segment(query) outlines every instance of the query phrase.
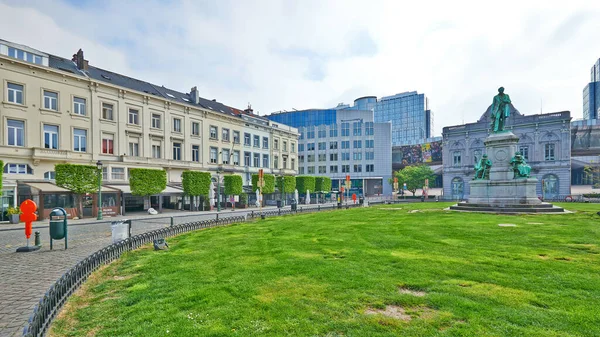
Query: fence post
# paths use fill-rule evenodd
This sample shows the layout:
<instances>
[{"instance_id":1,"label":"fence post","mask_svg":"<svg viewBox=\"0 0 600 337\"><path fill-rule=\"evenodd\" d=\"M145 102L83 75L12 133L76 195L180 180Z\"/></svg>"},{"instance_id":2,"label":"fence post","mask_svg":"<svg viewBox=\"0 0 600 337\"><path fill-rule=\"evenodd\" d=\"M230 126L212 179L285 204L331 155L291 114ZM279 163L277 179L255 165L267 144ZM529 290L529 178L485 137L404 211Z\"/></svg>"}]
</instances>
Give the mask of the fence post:
<instances>
[{"instance_id":1,"label":"fence post","mask_svg":"<svg viewBox=\"0 0 600 337\"><path fill-rule=\"evenodd\" d=\"M281 213L281 208L279 208L278 210L278 214L280 217Z\"/></svg>"},{"instance_id":2,"label":"fence post","mask_svg":"<svg viewBox=\"0 0 600 337\"><path fill-rule=\"evenodd\" d=\"M320 211L320 203L318 206L318 211Z\"/></svg>"},{"instance_id":3,"label":"fence post","mask_svg":"<svg viewBox=\"0 0 600 337\"><path fill-rule=\"evenodd\" d=\"M251 214L251 218L254 219L254 212L252 209Z\"/></svg>"},{"instance_id":4,"label":"fence post","mask_svg":"<svg viewBox=\"0 0 600 337\"><path fill-rule=\"evenodd\" d=\"M219 217L219 213L216 213L216 220L218 223Z\"/></svg>"},{"instance_id":5,"label":"fence post","mask_svg":"<svg viewBox=\"0 0 600 337\"><path fill-rule=\"evenodd\" d=\"M174 218L172 215L170 218L170 226L174 226Z\"/></svg>"}]
</instances>

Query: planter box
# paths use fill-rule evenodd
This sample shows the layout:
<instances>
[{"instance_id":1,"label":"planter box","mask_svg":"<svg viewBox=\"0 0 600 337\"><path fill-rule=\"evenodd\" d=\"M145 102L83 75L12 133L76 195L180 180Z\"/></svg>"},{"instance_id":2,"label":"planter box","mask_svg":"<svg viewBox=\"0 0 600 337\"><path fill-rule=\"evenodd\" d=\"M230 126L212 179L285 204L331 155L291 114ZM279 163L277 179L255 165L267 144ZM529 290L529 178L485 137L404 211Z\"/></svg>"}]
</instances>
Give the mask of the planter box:
<instances>
[{"instance_id":1,"label":"planter box","mask_svg":"<svg viewBox=\"0 0 600 337\"><path fill-rule=\"evenodd\" d=\"M11 224L15 224L19 223L19 221L20 215L18 214L10 214L12 215L8 215L9 221Z\"/></svg>"}]
</instances>

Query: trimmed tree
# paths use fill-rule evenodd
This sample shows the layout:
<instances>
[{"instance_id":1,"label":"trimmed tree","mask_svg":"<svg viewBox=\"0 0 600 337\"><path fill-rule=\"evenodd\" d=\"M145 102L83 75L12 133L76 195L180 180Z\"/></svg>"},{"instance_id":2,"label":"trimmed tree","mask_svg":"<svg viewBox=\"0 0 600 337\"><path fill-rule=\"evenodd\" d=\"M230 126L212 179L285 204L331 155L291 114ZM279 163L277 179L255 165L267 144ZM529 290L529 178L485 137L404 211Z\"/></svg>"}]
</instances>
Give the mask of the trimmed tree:
<instances>
[{"instance_id":1,"label":"trimmed tree","mask_svg":"<svg viewBox=\"0 0 600 337\"><path fill-rule=\"evenodd\" d=\"M201 196L207 197L209 195L209 191L211 182L211 175L209 172L191 171L184 171L182 175L182 186L185 194L191 196L194 200L195 205L199 205L200 203L198 199ZM203 210L204 208L204 202L203 204Z\"/></svg>"},{"instance_id":2,"label":"trimmed tree","mask_svg":"<svg viewBox=\"0 0 600 337\"><path fill-rule=\"evenodd\" d=\"M315 191L320 194L329 192L331 189L331 179L328 177L324 177L320 176L315 178Z\"/></svg>"},{"instance_id":3,"label":"trimmed tree","mask_svg":"<svg viewBox=\"0 0 600 337\"><path fill-rule=\"evenodd\" d=\"M296 187L296 180L294 176L280 176L278 177L277 178L277 188L279 191L283 200L285 199L284 196L285 195L289 193L293 193Z\"/></svg>"},{"instance_id":4,"label":"trimmed tree","mask_svg":"<svg viewBox=\"0 0 600 337\"><path fill-rule=\"evenodd\" d=\"M415 196L416 190L423 187L427 178L431 181L435 179L435 173L429 166L425 165L420 165L418 166L408 166L401 170L396 172L395 175L398 179L399 186L402 186L406 182L407 190L413 193L413 196Z\"/></svg>"},{"instance_id":5,"label":"trimmed tree","mask_svg":"<svg viewBox=\"0 0 600 337\"><path fill-rule=\"evenodd\" d=\"M275 190L275 179L274 175L270 174L264 174L263 177L265 182L265 186L262 189L262 193L265 194L269 194L274 192ZM254 192L258 189L257 185L258 181L258 174L253 174L252 177L252 191Z\"/></svg>"},{"instance_id":6,"label":"trimmed tree","mask_svg":"<svg viewBox=\"0 0 600 337\"><path fill-rule=\"evenodd\" d=\"M100 173L96 166L86 165L64 164L55 164L55 179L57 186L70 190L75 194L79 217L83 218L83 195L89 193L94 193L98 192L98 184L100 177Z\"/></svg>"},{"instance_id":7,"label":"trimmed tree","mask_svg":"<svg viewBox=\"0 0 600 337\"><path fill-rule=\"evenodd\" d=\"M306 193L307 190L311 193L315 191L315 184L316 180L314 176L297 176L296 179L296 188L298 189L299 193Z\"/></svg>"},{"instance_id":8,"label":"trimmed tree","mask_svg":"<svg viewBox=\"0 0 600 337\"><path fill-rule=\"evenodd\" d=\"M160 194L166 187L167 178L165 170L149 169L136 168L130 170L129 179L130 188L133 195L146 197L145 199L152 195Z\"/></svg>"},{"instance_id":9,"label":"trimmed tree","mask_svg":"<svg viewBox=\"0 0 600 337\"><path fill-rule=\"evenodd\" d=\"M237 195L241 195L243 191L243 181L241 176L233 174L234 175L226 175L223 177L224 183L224 193L228 196L233 195L233 196ZM235 208L235 202L232 202L232 207Z\"/></svg>"}]
</instances>

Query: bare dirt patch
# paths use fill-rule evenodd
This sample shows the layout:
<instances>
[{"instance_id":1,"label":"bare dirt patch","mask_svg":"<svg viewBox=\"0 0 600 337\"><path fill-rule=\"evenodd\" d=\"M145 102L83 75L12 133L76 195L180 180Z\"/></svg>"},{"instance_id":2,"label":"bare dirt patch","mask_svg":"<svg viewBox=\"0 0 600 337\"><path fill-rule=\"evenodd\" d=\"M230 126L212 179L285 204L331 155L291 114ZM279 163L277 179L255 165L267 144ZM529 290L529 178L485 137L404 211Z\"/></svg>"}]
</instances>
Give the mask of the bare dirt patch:
<instances>
[{"instance_id":1,"label":"bare dirt patch","mask_svg":"<svg viewBox=\"0 0 600 337\"><path fill-rule=\"evenodd\" d=\"M547 254L540 254L537 256L541 259L548 259L548 258Z\"/></svg>"},{"instance_id":2,"label":"bare dirt patch","mask_svg":"<svg viewBox=\"0 0 600 337\"><path fill-rule=\"evenodd\" d=\"M126 276L114 276L113 279L117 281L127 280L132 278L132 277L136 275L128 275Z\"/></svg>"},{"instance_id":3,"label":"bare dirt patch","mask_svg":"<svg viewBox=\"0 0 600 337\"><path fill-rule=\"evenodd\" d=\"M398 291L402 294L406 294L418 297L422 297L426 295L426 294L424 291L416 290L404 287L400 287Z\"/></svg>"},{"instance_id":4,"label":"bare dirt patch","mask_svg":"<svg viewBox=\"0 0 600 337\"><path fill-rule=\"evenodd\" d=\"M405 309L399 306L388 305L385 309L376 309L370 308L365 311L365 314L370 315L376 315L378 314L397 319L404 321L409 321L413 318L406 313Z\"/></svg>"},{"instance_id":5,"label":"bare dirt patch","mask_svg":"<svg viewBox=\"0 0 600 337\"><path fill-rule=\"evenodd\" d=\"M553 259L556 259L554 260L567 261L571 261L572 259L568 257L557 257Z\"/></svg>"},{"instance_id":6,"label":"bare dirt patch","mask_svg":"<svg viewBox=\"0 0 600 337\"><path fill-rule=\"evenodd\" d=\"M378 210L401 210L404 208L378 208Z\"/></svg>"}]
</instances>

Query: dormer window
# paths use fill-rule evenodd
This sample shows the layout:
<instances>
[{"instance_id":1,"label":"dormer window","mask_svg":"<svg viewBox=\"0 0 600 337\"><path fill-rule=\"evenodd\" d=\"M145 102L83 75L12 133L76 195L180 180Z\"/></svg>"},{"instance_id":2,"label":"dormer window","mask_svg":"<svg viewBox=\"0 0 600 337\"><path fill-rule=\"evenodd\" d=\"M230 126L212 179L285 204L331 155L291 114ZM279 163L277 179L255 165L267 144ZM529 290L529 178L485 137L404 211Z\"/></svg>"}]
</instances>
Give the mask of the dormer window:
<instances>
[{"instance_id":1,"label":"dormer window","mask_svg":"<svg viewBox=\"0 0 600 337\"><path fill-rule=\"evenodd\" d=\"M19 59L24 61L41 65L43 65L43 56L38 55L16 48L12 47L8 47L8 56L11 57Z\"/></svg>"}]
</instances>

